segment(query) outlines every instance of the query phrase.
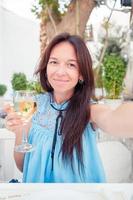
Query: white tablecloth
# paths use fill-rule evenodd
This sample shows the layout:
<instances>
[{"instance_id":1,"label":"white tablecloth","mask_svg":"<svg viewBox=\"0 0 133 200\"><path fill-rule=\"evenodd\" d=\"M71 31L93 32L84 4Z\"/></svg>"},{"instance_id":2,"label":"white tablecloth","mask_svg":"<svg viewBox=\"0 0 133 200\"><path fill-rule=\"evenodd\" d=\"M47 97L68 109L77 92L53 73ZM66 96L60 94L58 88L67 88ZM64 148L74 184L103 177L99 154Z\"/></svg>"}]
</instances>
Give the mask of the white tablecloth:
<instances>
[{"instance_id":1,"label":"white tablecloth","mask_svg":"<svg viewBox=\"0 0 133 200\"><path fill-rule=\"evenodd\" d=\"M56 199L61 200L74 200L73 197L76 200L132 200L133 196L133 184L22 184L18 183L20 184L0 184L0 199L5 200L9 199L16 200L52 200Z\"/></svg>"},{"instance_id":2,"label":"white tablecloth","mask_svg":"<svg viewBox=\"0 0 133 200\"><path fill-rule=\"evenodd\" d=\"M7 182L14 178L15 179L21 179L22 175L17 168L14 159L14 151L15 135L14 133L4 128L0 129L0 185L2 181L3 182Z\"/></svg>"},{"instance_id":3,"label":"white tablecloth","mask_svg":"<svg viewBox=\"0 0 133 200\"><path fill-rule=\"evenodd\" d=\"M1 128L0 131L0 140L14 140L15 138L15 134L14 133L10 131L5 128Z\"/></svg>"}]
</instances>

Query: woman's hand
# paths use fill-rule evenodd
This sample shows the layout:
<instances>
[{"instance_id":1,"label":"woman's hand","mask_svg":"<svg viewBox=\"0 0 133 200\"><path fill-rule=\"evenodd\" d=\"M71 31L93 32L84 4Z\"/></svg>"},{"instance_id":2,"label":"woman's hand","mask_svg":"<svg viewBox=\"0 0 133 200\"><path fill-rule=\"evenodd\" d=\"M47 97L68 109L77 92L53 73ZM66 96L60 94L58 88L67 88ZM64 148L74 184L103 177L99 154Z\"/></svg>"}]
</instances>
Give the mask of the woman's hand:
<instances>
[{"instance_id":1,"label":"woman's hand","mask_svg":"<svg viewBox=\"0 0 133 200\"><path fill-rule=\"evenodd\" d=\"M13 112L9 112L5 119L6 121L5 125L7 129L15 133L16 138L15 141L15 146L20 145L22 142L22 135L23 123L20 115L17 114L19 113ZM20 171L23 171L23 164L24 154L20 154L20 153L14 151L14 155L15 161L17 166Z\"/></svg>"},{"instance_id":2,"label":"woman's hand","mask_svg":"<svg viewBox=\"0 0 133 200\"><path fill-rule=\"evenodd\" d=\"M9 112L8 115L7 114L5 121L6 119L6 121L5 125L7 129L15 133L19 132L18 131L18 130L22 130L23 124L22 120L20 116L21 115L17 115L19 114L15 112Z\"/></svg>"},{"instance_id":3,"label":"woman's hand","mask_svg":"<svg viewBox=\"0 0 133 200\"><path fill-rule=\"evenodd\" d=\"M31 122L29 120L29 122L25 124L22 119L21 117L22 116L17 113L13 111L9 111L7 116L5 120L6 120L6 128L11 131L15 133L16 137L15 142L15 146L20 145L22 142L22 136L23 130L28 134L30 126L31 126ZM14 151L14 156L16 164L18 168L22 173L23 170L23 164L24 154L20 153Z\"/></svg>"}]
</instances>

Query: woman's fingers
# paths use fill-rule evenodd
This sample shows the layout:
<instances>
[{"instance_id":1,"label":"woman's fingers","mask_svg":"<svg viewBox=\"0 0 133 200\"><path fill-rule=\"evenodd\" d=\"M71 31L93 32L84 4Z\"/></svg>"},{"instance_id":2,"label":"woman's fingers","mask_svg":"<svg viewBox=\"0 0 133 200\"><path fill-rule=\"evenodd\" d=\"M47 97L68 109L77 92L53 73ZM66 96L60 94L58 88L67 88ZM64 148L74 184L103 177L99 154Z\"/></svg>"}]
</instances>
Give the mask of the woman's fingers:
<instances>
[{"instance_id":1,"label":"woman's fingers","mask_svg":"<svg viewBox=\"0 0 133 200\"><path fill-rule=\"evenodd\" d=\"M21 118L20 114L19 116L18 113L13 112L9 114L6 116L6 121L11 121L15 123L17 121L22 121Z\"/></svg>"},{"instance_id":2,"label":"woman's fingers","mask_svg":"<svg viewBox=\"0 0 133 200\"><path fill-rule=\"evenodd\" d=\"M9 103L7 104L5 104L3 108L3 109L6 113L10 113L14 111L14 109L13 104Z\"/></svg>"},{"instance_id":3,"label":"woman's fingers","mask_svg":"<svg viewBox=\"0 0 133 200\"><path fill-rule=\"evenodd\" d=\"M11 120L6 120L6 124L9 126L15 126L22 125L22 121L21 120L13 119Z\"/></svg>"},{"instance_id":4,"label":"woman's fingers","mask_svg":"<svg viewBox=\"0 0 133 200\"><path fill-rule=\"evenodd\" d=\"M21 117L17 114L18 113L13 112L11 113L10 113L7 115L5 124L6 128L12 131L13 130L17 129L18 127L22 127L23 124L22 121Z\"/></svg>"},{"instance_id":5,"label":"woman's fingers","mask_svg":"<svg viewBox=\"0 0 133 200\"><path fill-rule=\"evenodd\" d=\"M20 130L23 130L21 129L23 128L18 125L9 125L7 122L6 127L7 129L15 133L16 133Z\"/></svg>"}]
</instances>

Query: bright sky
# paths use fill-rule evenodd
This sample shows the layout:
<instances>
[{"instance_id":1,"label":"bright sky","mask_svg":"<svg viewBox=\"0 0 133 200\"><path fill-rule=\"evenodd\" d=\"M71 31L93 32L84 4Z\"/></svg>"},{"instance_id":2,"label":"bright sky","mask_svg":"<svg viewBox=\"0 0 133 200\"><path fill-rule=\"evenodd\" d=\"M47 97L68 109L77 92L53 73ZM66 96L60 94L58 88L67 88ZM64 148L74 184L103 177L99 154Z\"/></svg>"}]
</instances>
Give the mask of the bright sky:
<instances>
[{"instance_id":1,"label":"bright sky","mask_svg":"<svg viewBox=\"0 0 133 200\"><path fill-rule=\"evenodd\" d=\"M38 1L36 0L0 0L0 4L1 2L3 6L19 15L27 18L34 19L32 20L36 19L35 15L31 11L32 6L37 4ZM68 2L71 0L60 0L60 2L63 8L64 3L63 2L69 3Z\"/></svg>"},{"instance_id":2,"label":"bright sky","mask_svg":"<svg viewBox=\"0 0 133 200\"><path fill-rule=\"evenodd\" d=\"M32 5L34 4L35 0L1 0L1 1L3 5L3 6L19 15L24 17L32 19L36 19L34 13L31 12Z\"/></svg>"},{"instance_id":3,"label":"bright sky","mask_svg":"<svg viewBox=\"0 0 133 200\"><path fill-rule=\"evenodd\" d=\"M33 20L35 20L36 19L35 14L31 12L32 5L35 4L36 0L0 0L4 6L5 7L10 10L11 10L15 13L21 16L32 19ZM104 17L102 16L106 17L104 16L109 16L110 10L106 8L108 7L101 6L99 10L99 8L96 8L96 12L93 12L95 13L91 15L91 17L94 23L97 22L97 23ZM114 3L115 2L111 0L107 0L109 6L110 4L110 7L112 7ZM119 8L117 7L121 8L120 5L120 0L117 0L117 1L116 7ZM128 21L126 20L122 20L123 19L119 20L123 23ZM120 14L120 12L117 12L117 14ZM66 0L67 3L68 0ZM114 2L112 3L109 2ZM61 0L60 1L61 3ZM124 17L125 19L125 16Z\"/></svg>"}]
</instances>

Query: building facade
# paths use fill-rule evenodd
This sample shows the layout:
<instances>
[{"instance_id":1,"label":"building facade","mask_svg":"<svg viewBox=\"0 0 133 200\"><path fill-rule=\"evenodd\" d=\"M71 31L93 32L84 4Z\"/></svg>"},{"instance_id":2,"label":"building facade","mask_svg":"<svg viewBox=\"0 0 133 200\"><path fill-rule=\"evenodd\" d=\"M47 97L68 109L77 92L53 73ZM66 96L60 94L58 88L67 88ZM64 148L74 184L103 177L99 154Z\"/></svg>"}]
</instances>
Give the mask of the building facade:
<instances>
[{"instance_id":1,"label":"building facade","mask_svg":"<svg viewBox=\"0 0 133 200\"><path fill-rule=\"evenodd\" d=\"M28 19L21 17L10 11L6 9L0 5L0 83L6 84L8 88L8 90L6 94L9 98L12 92L11 83L12 74L15 72L24 72L30 80L31 78L32 80L33 75L40 53L39 32L39 22Z\"/></svg>"}]
</instances>

